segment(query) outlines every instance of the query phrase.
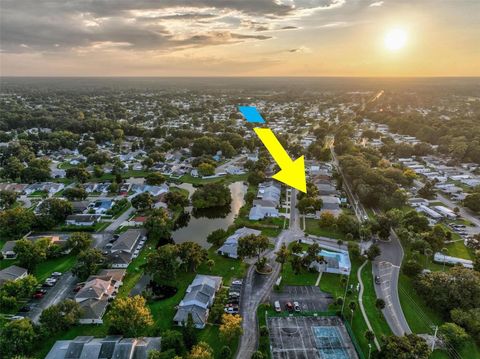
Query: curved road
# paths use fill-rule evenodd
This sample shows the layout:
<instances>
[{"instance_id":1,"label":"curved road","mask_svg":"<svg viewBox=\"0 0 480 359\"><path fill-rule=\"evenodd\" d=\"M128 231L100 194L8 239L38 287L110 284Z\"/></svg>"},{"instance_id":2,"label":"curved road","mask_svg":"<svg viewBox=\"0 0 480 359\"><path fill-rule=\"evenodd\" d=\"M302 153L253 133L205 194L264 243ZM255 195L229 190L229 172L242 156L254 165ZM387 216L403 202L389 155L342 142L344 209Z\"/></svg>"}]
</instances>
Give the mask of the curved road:
<instances>
[{"instance_id":1,"label":"curved road","mask_svg":"<svg viewBox=\"0 0 480 359\"><path fill-rule=\"evenodd\" d=\"M373 275L380 277L380 284L375 284L375 290L377 297L385 299L386 307L382 311L387 322L394 335L401 336L412 333L410 328L405 318L401 305L398 292L398 285L400 269L404 254L400 241L394 231L392 231L388 242L382 241L377 241L381 251L381 255L377 257L373 263L372 270Z\"/></svg>"},{"instance_id":2,"label":"curved road","mask_svg":"<svg viewBox=\"0 0 480 359\"><path fill-rule=\"evenodd\" d=\"M374 333L374 331L369 320L364 307L363 302L363 297L364 287L363 282L361 277L361 273L364 267L367 263L367 259L358 269L357 273L357 277L360 287L359 295L358 299L361 311L365 321L369 330ZM376 336L374 338L374 343L378 351L380 351L380 345Z\"/></svg>"},{"instance_id":3,"label":"curved road","mask_svg":"<svg viewBox=\"0 0 480 359\"><path fill-rule=\"evenodd\" d=\"M390 241L376 241L381 250L381 254L376 259L373 263L372 270L372 276L380 276L380 284L375 286L375 290L377 297L385 300L386 306L383 312L385 318L390 328L395 335L400 336L411 333L410 328L405 318L400 302L398 291L398 283L401 266L404 254L402 246L394 231L391 231ZM332 142L330 147L333 160L343 179L347 194L354 207L355 213L360 222L368 215L363 206L351 190L348 183L343 175L334 151Z\"/></svg>"}]
</instances>

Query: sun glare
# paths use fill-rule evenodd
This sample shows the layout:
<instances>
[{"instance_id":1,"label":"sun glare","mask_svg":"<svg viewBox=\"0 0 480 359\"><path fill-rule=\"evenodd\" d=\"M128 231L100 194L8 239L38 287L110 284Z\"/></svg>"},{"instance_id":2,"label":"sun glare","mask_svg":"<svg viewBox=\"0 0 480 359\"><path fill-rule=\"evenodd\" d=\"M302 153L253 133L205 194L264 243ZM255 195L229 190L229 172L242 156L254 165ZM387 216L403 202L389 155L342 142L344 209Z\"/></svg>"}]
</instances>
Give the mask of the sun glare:
<instances>
[{"instance_id":1,"label":"sun glare","mask_svg":"<svg viewBox=\"0 0 480 359\"><path fill-rule=\"evenodd\" d=\"M406 45L407 39L407 34L405 30L400 28L394 28L389 31L385 34L384 41L385 46L388 50L393 51L397 51L401 49Z\"/></svg>"}]
</instances>

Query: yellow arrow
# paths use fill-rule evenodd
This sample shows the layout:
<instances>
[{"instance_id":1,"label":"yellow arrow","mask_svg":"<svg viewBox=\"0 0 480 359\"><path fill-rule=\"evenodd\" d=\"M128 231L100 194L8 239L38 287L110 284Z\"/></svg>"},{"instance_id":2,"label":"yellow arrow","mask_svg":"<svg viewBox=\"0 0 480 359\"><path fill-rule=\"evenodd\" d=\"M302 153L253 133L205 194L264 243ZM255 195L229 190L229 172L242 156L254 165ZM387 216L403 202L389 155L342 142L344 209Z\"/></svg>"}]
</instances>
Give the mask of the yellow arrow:
<instances>
[{"instance_id":1,"label":"yellow arrow","mask_svg":"<svg viewBox=\"0 0 480 359\"><path fill-rule=\"evenodd\" d=\"M281 169L281 170L272 177L275 179L301 191L306 193L306 182L305 173L304 156L302 156L293 161L291 159L285 150L272 131L267 128L257 128L259 127L253 129Z\"/></svg>"}]
</instances>

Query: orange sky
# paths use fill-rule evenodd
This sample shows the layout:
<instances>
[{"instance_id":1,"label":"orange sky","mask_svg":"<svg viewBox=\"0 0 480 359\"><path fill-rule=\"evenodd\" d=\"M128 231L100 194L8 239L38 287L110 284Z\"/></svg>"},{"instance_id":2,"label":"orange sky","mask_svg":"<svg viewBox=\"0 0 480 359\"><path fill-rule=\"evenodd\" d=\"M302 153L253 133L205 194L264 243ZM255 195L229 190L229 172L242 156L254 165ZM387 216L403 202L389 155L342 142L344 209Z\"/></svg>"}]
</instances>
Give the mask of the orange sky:
<instances>
[{"instance_id":1,"label":"orange sky","mask_svg":"<svg viewBox=\"0 0 480 359\"><path fill-rule=\"evenodd\" d=\"M79 0L42 2L35 0L3 0L0 4L0 71L3 76L313 76L480 76L480 20L480 1L468 0L367 1L359 0L154 0L118 1L99 0L91 3ZM399 28L407 34L406 46L393 53L384 46L384 35L393 28Z\"/></svg>"}]
</instances>

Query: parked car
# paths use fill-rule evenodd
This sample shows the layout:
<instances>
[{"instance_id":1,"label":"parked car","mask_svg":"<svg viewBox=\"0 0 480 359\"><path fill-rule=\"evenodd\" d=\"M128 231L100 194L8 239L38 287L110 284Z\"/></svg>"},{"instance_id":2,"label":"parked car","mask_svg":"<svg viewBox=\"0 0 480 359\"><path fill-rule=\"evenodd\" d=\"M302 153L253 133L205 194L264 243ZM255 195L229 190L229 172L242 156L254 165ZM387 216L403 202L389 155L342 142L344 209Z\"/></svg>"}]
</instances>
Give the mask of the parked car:
<instances>
[{"instance_id":1,"label":"parked car","mask_svg":"<svg viewBox=\"0 0 480 359\"><path fill-rule=\"evenodd\" d=\"M54 272L50 275L53 277L58 277L62 276L62 273L60 272Z\"/></svg>"},{"instance_id":2,"label":"parked car","mask_svg":"<svg viewBox=\"0 0 480 359\"><path fill-rule=\"evenodd\" d=\"M376 285L380 284L380 277L379 276L375 276L375 284L378 284Z\"/></svg>"},{"instance_id":3,"label":"parked car","mask_svg":"<svg viewBox=\"0 0 480 359\"><path fill-rule=\"evenodd\" d=\"M224 310L225 313L232 314L237 314L239 311L238 306L237 308L231 307L226 307Z\"/></svg>"},{"instance_id":4,"label":"parked car","mask_svg":"<svg viewBox=\"0 0 480 359\"><path fill-rule=\"evenodd\" d=\"M285 304L285 308L287 311L291 311L290 312L294 310L294 306L293 306L292 302L288 302Z\"/></svg>"},{"instance_id":5,"label":"parked car","mask_svg":"<svg viewBox=\"0 0 480 359\"><path fill-rule=\"evenodd\" d=\"M15 315L10 318L12 321L24 319L26 317L19 315Z\"/></svg>"},{"instance_id":6,"label":"parked car","mask_svg":"<svg viewBox=\"0 0 480 359\"><path fill-rule=\"evenodd\" d=\"M242 280L234 280L233 282L232 280L232 285L239 285L241 286L243 282Z\"/></svg>"},{"instance_id":7,"label":"parked car","mask_svg":"<svg viewBox=\"0 0 480 359\"><path fill-rule=\"evenodd\" d=\"M52 287L56 284L54 282L50 282L46 281L46 282L42 284L42 287L46 288L51 287Z\"/></svg>"},{"instance_id":8,"label":"parked car","mask_svg":"<svg viewBox=\"0 0 480 359\"><path fill-rule=\"evenodd\" d=\"M35 294L34 292L33 298L35 299L39 299L43 298L44 294L45 293L40 292L36 292Z\"/></svg>"},{"instance_id":9,"label":"parked car","mask_svg":"<svg viewBox=\"0 0 480 359\"><path fill-rule=\"evenodd\" d=\"M28 304L24 305L21 309L20 307L20 312L27 312L32 311L30 310L34 307L31 304Z\"/></svg>"},{"instance_id":10,"label":"parked car","mask_svg":"<svg viewBox=\"0 0 480 359\"><path fill-rule=\"evenodd\" d=\"M299 302L295 301L293 303L295 312L300 312L301 309L300 308Z\"/></svg>"},{"instance_id":11,"label":"parked car","mask_svg":"<svg viewBox=\"0 0 480 359\"><path fill-rule=\"evenodd\" d=\"M281 312L281 307L279 301L275 301L274 303L274 307L276 312Z\"/></svg>"}]
</instances>

